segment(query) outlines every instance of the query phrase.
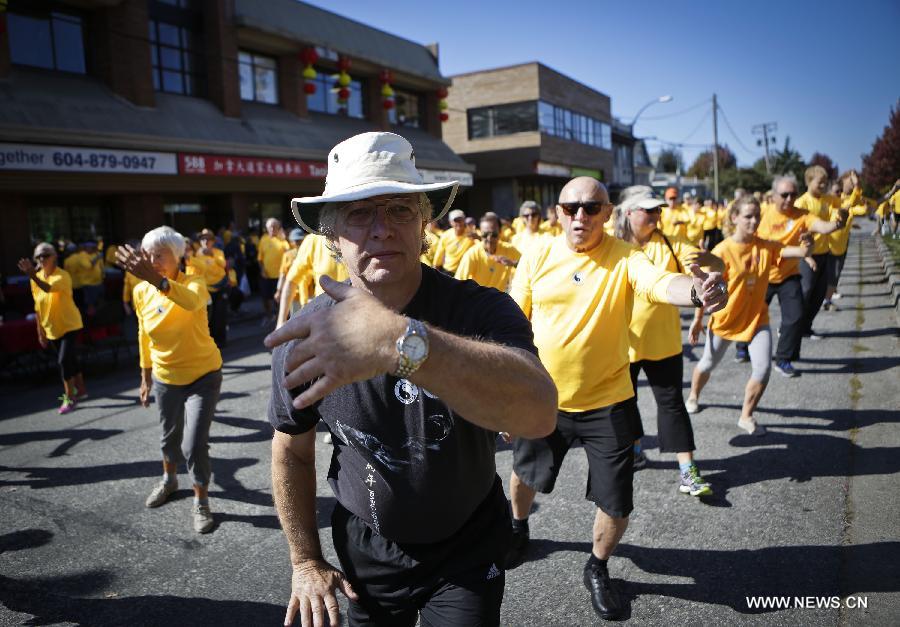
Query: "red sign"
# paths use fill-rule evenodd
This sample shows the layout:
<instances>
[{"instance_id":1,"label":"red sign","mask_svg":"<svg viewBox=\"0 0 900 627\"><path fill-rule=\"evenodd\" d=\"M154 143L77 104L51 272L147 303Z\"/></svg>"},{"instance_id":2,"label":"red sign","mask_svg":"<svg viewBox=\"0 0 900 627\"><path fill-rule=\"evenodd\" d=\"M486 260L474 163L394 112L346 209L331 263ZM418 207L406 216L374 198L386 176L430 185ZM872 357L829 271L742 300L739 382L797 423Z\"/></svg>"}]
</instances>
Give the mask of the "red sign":
<instances>
[{"instance_id":1,"label":"red sign","mask_svg":"<svg viewBox=\"0 0 900 627\"><path fill-rule=\"evenodd\" d=\"M326 163L286 159L278 159L190 153L178 153L179 174L187 175L254 177L300 179L325 179L327 172Z\"/></svg>"}]
</instances>

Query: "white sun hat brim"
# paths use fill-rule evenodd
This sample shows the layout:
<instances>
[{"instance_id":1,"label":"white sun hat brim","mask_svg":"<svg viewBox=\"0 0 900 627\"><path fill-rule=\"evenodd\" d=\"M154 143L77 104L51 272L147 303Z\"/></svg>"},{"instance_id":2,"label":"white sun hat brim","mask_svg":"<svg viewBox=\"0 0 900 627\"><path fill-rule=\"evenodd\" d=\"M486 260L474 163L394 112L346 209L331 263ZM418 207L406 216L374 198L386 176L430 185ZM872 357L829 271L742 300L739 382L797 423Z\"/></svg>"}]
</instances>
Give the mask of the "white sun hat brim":
<instances>
[{"instance_id":1,"label":"white sun hat brim","mask_svg":"<svg viewBox=\"0 0 900 627\"><path fill-rule=\"evenodd\" d=\"M459 187L459 181L448 181L436 183L419 184L396 181L371 181L350 188L346 188L339 193L331 195L324 194L319 196L292 198L291 203L291 210L299 225L308 232L321 235L318 217L323 206L328 203L344 203L389 194L425 193L432 202L435 211L430 221L437 221L445 215L451 206Z\"/></svg>"}]
</instances>

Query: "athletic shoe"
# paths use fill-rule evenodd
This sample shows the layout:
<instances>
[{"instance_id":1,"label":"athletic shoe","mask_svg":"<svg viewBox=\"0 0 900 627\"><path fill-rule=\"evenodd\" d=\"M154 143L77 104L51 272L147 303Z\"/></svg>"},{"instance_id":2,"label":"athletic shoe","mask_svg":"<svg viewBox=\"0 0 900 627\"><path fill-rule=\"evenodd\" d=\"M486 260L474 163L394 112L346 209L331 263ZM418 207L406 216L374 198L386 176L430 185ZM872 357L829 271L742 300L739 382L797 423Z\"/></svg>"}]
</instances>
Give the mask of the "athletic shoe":
<instances>
[{"instance_id":1,"label":"athletic shoe","mask_svg":"<svg viewBox=\"0 0 900 627\"><path fill-rule=\"evenodd\" d=\"M646 456L643 451L641 451L634 454L633 469L634 471L638 471L643 469L647 467L648 461Z\"/></svg>"},{"instance_id":2,"label":"athletic shoe","mask_svg":"<svg viewBox=\"0 0 900 627\"><path fill-rule=\"evenodd\" d=\"M78 392L75 397L75 400L80 402L88 398L89 396L88 392L85 390L81 390L83 391Z\"/></svg>"},{"instance_id":3,"label":"athletic shoe","mask_svg":"<svg viewBox=\"0 0 900 627\"><path fill-rule=\"evenodd\" d=\"M838 292L835 292L832 296L832 301L839 300L842 298L842 294Z\"/></svg>"},{"instance_id":4,"label":"athletic shoe","mask_svg":"<svg viewBox=\"0 0 900 627\"><path fill-rule=\"evenodd\" d=\"M679 492L695 496L708 496L712 494L711 485L702 478L696 465L692 463L689 469L680 473L681 481L679 488Z\"/></svg>"},{"instance_id":5,"label":"athletic shoe","mask_svg":"<svg viewBox=\"0 0 900 627\"><path fill-rule=\"evenodd\" d=\"M762 436L766 434L766 429L751 418L751 419L746 421L742 419L739 419L738 426L749 434L756 436Z\"/></svg>"},{"instance_id":6,"label":"athletic shoe","mask_svg":"<svg viewBox=\"0 0 900 627\"><path fill-rule=\"evenodd\" d=\"M168 482L164 480L161 480L146 499L145 504L146 508L153 508L158 507L165 503L169 496L177 490L178 486L177 481Z\"/></svg>"},{"instance_id":7,"label":"athletic shoe","mask_svg":"<svg viewBox=\"0 0 900 627\"><path fill-rule=\"evenodd\" d=\"M208 505L194 504L192 512L193 524L193 528L195 532L202 534L209 533L212 529L214 522L210 509Z\"/></svg>"},{"instance_id":8,"label":"athletic shoe","mask_svg":"<svg viewBox=\"0 0 900 627\"><path fill-rule=\"evenodd\" d=\"M508 550L505 557L505 568L510 569L520 564L524 557L530 540L530 532L527 530L521 531L514 528L512 531L512 535Z\"/></svg>"},{"instance_id":9,"label":"athletic shoe","mask_svg":"<svg viewBox=\"0 0 900 627\"><path fill-rule=\"evenodd\" d=\"M790 361L786 360L776 360L773 367L777 371L783 376L789 378L794 378L799 376L799 374L792 365Z\"/></svg>"},{"instance_id":10,"label":"athletic shoe","mask_svg":"<svg viewBox=\"0 0 900 627\"><path fill-rule=\"evenodd\" d=\"M619 618L621 614L621 606L618 595L613 587L609 576L608 569L605 565L593 567L589 563L585 565L583 578L584 584L590 593L592 605L596 613L604 620L614 620Z\"/></svg>"},{"instance_id":11,"label":"athletic shoe","mask_svg":"<svg viewBox=\"0 0 900 627\"><path fill-rule=\"evenodd\" d=\"M695 414L699 412L699 406L698 401L694 399L688 398L685 402L686 411L690 414Z\"/></svg>"},{"instance_id":12,"label":"athletic shoe","mask_svg":"<svg viewBox=\"0 0 900 627\"><path fill-rule=\"evenodd\" d=\"M737 363L746 363L750 361L749 353L747 348L736 346L735 351L734 361Z\"/></svg>"},{"instance_id":13,"label":"athletic shoe","mask_svg":"<svg viewBox=\"0 0 900 627\"><path fill-rule=\"evenodd\" d=\"M62 402L58 410L58 414L67 414L74 411L76 404L76 400L70 397L66 393L57 398Z\"/></svg>"},{"instance_id":14,"label":"athletic shoe","mask_svg":"<svg viewBox=\"0 0 900 627\"><path fill-rule=\"evenodd\" d=\"M823 310L828 311L836 310L836 309L831 301L824 301L822 307Z\"/></svg>"},{"instance_id":15,"label":"athletic shoe","mask_svg":"<svg viewBox=\"0 0 900 627\"><path fill-rule=\"evenodd\" d=\"M804 339L808 339L810 340L817 341L823 339L823 336L819 335L814 331L803 335Z\"/></svg>"}]
</instances>

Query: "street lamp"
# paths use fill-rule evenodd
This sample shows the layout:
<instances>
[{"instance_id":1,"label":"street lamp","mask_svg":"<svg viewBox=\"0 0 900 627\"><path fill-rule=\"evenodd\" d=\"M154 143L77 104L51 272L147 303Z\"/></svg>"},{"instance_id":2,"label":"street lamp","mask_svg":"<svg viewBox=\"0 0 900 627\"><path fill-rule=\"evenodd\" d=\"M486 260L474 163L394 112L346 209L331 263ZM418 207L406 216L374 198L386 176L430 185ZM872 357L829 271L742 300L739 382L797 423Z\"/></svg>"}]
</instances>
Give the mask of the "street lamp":
<instances>
[{"instance_id":1,"label":"street lamp","mask_svg":"<svg viewBox=\"0 0 900 627\"><path fill-rule=\"evenodd\" d=\"M636 122L642 113L649 107L654 104L659 103L667 103L673 101L673 96L669 95L664 95L652 100L644 105L640 108L630 124L632 130Z\"/></svg>"}]
</instances>

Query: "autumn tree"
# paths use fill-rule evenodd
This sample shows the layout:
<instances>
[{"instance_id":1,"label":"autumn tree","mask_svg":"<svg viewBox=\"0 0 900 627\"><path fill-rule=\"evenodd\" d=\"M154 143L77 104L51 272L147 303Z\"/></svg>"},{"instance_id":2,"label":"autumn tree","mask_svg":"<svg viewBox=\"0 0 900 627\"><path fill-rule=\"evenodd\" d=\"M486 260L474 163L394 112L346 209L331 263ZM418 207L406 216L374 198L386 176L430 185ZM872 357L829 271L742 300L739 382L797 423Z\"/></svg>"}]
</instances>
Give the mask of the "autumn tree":
<instances>
[{"instance_id":1,"label":"autumn tree","mask_svg":"<svg viewBox=\"0 0 900 627\"><path fill-rule=\"evenodd\" d=\"M811 166L818 165L824 168L828 174L828 179L833 181L837 179L839 174L839 170L837 164L833 163L832 159L826 154L815 152L810 159L807 166Z\"/></svg>"},{"instance_id":2,"label":"autumn tree","mask_svg":"<svg viewBox=\"0 0 900 627\"><path fill-rule=\"evenodd\" d=\"M861 176L864 188L881 195L886 192L900 176L900 100L898 100L897 105L891 109L888 125L884 127L882 134L875 140L870 153L862 155L863 165Z\"/></svg>"},{"instance_id":3,"label":"autumn tree","mask_svg":"<svg viewBox=\"0 0 900 627\"><path fill-rule=\"evenodd\" d=\"M656 170L669 173L675 173L678 169L678 165L682 159L680 152L674 149L662 149L657 157Z\"/></svg>"},{"instance_id":4,"label":"autumn tree","mask_svg":"<svg viewBox=\"0 0 900 627\"><path fill-rule=\"evenodd\" d=\"M700 153L696 158L691 166L687 171L687 175L702 178L706 178L713 175L713 154L712 150L707 150ZM733 152L725 145L720 145L718 149L719 159L719 172L736 167L736 158Z\"/></svg>"}]
</instances>

